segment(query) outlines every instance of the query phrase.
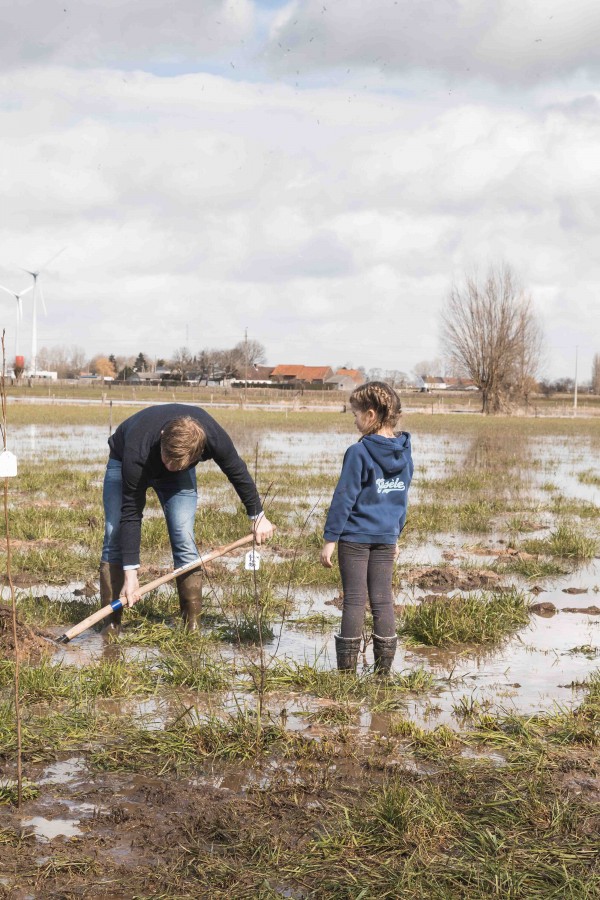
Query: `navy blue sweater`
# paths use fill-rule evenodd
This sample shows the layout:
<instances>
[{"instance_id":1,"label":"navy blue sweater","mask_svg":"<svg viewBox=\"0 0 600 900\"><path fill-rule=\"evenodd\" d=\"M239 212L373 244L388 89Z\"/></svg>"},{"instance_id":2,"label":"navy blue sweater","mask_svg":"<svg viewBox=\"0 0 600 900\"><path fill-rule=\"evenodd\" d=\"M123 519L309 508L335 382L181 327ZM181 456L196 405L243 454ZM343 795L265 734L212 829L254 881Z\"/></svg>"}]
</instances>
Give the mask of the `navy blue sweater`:
<instances>
[{"instance_id":1,"label":"navy blue sweater","mask_svg":"<svg viewBox=\"0 0 600 900\"><path fill-rule=\"evenodd\" d=\"M256 516L263 508L253 480L225 430L201 407L173 403L144 409L125 420L109 439L110 457L122 461L122 486L121 541L123 565L139 565L141 525L146 499L146 492L152 480L157 479L169 480L173 475L164 465L161 458L160 443L161 432L167 423L178 417L187 416L196 419L206 434L206 443L201 457L187 468L193 468L196 464L210 459L214 460L230 481L244 505L249 516Z\"/></svg>"},{"instance_id":2,"label":"navy blue sweater","mask_svg":"<svg viewBox=\"0 0 600 900\"><path fill-rule=\"evenodd\" d=\"M326 541L344 540L349 542L395 544L405 522L408 490L414 469L411 453L410 434L403 432L392 438L379 435L368 435L348 448L344 457L341 475L333 496L326 522L324 536Z\"/></svg>"}]
</instances>

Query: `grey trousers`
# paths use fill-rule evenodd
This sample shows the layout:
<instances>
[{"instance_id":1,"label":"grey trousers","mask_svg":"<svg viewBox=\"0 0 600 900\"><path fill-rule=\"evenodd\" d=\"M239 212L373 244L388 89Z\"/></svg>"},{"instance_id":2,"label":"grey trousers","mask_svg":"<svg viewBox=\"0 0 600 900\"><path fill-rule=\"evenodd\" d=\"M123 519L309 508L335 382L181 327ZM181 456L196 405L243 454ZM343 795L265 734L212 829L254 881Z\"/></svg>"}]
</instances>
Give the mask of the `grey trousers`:
<instances>
[{"instance_id":1,"label":"grey trousers","mask_svg":"<svg viewBox=\"0 0 600 900\"><path fill-rule=\"evenodd\" d=\"M392 589L392 578L396 546L388 544L365 544L339 540L338 545L338 557L343 589L343 607L341 629L341 637L356 637L362 634L367 599L369 600L374 624L374 633L382 637L393 637L396 633Z\"/></svg>"}]
</instances>

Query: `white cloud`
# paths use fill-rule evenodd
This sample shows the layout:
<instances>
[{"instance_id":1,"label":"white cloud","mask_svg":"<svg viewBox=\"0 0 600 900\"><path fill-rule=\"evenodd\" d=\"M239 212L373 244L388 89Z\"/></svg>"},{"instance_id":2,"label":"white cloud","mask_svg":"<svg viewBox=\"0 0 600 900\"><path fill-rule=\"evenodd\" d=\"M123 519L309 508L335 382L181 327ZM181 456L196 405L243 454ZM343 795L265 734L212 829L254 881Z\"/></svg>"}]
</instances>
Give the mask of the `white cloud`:
<instances>
[{"instance_id":1,"label":"white cloud","mask_svg":"<svg viewBox=\"0 0 600 900\"><path fill-rule=\"evenodd\" d=\"M414 69L443 72L462 79L485 77L505 83L533 82L573 72L583 68L597 72L600 65L600 7L592 0L545 0L522 0L518 3L507 0L431 0L427 3L420 0L369 0L368 5L361 0L294 0L274 19L268 53L271 62L277 69L306 71L312 69L323 72L336 67L363 67L398 72Z\"/></svg>"},{"instance_id":2,"label":"white cloud","mask_svg":"<svg viewBox=\"0 0 600 900\"><path fill-rule=\"evenodd\" d=\"M67 64L86 67L113 64L126 68L145 67L149 64L166 66L185 62L202 63L249 38L254 28L254 4L249 0L180 0L175 3L166 3L160 0L102 0L17 0L0 8L0 67L7 68L49 64Z\"/></svg>"},{"instance_id":3,"label":"white cloud","mask_svg":"<svg viewBox=\"0 0 600 900\"><path fill-rule=\"evenodd\" d=\"M149 69L171 39L181 59L189 50L195 6L184 4L172 29L157 27L166 7L144 5L148 18L128 53L123 16L141 19L140 5L110 6L106 22L93 10L77 34L96 28L100 47L87 64L71 52L78 42L49 37L45 56L62 62L31 65L24 46L0 79L0 175L4 189L0 225L0 282L20 288L29 281L15 266L38 265L62 246L68 247L46 276L49 317L39 323L39 344L82 344L89 353L146 351L163 357L188 341L192 349L237 343L246 328L266 344L270 362L345 363L410 370L417 360L436 355L439 316L450 282L468 268L503 259L517 266L544 320L553 374L570 373L574 345L579 344L582 371L594 351L598 325L596 287L600 274L596 244L600 218L600 105L594 85L579 76L524 92L463 88L452 96L428 75L378 90L356 79L333 78L303 89L266 77L243 81L198 71L166 77L130 68L140 58ZM419 4L410 28L411 58L427 68L459 55L469 35L491 74L511 16L504 1L483 16L481 4ZM356 3L323 3L330 18L316 41L327 38L327 64L363 63L376 48L384 61L396 33L374 0L368 27L353 19ZM234 15L236 40L250 28L255 10L242 1L231 4L204 4L198 15ZM299 1L274 27L273 40L318 18L320 7ZM452 45L454 23L439 17L444 8L469 19L460 44ZM510 79L527 71L515 39L506 57ZM14 301L0 297L0 311L10 336L14 327ZM39 7L20 3L17 14L33 16ZM27 306L22 347L31 339ZM221 59L226 61L230 46L217 43ZM396 68L404 45L396 41ZM530 5L522 5L528 29Z\"/></svg>"}]
</instances>

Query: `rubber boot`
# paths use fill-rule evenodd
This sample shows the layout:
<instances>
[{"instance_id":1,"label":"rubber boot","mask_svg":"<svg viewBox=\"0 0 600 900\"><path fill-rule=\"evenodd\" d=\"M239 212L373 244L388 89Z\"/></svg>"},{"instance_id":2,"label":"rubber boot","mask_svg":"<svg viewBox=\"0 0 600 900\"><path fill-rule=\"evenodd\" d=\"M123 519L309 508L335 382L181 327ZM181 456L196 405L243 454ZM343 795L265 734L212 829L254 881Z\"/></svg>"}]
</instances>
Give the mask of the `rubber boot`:
<instances>
[{"instance_id":1,"label":"rubber boot","mask_svg":"<svg viewBox=\"0 0 600 900\"><path fill-rule=\"evenodd\" d=\"M103 607L119 597L124 583L124 572L121 566L103 561L100 562L100 595ZM112 613L106 620L106 625L101 632L107 636L112 636L116 637L121 633L122 609Z\"/></svg>"},{"instance_id":2,"label":"rubber boot","mask_svg":"<svg viewBox=\"0 0 600 900\"><path fill-rule=\"evenodd\" d=\"M202 572L198 570L193 571L177 577L176 581L180 604L180 610L186 632L195 632L199 630L199 623L202 607Z\"/></svg>"},{"instance_id":3,"label":"rubber boot","mask_svg":"<svg viewBox=\"0 0 600 900\"><path fill-rule=\"evenodd\" d=\"M357 661L362 637L348 638L336 634L335 636L337 667L339 671L348 671L355 672L357 667Z\"/></svg>"},{"instance_id":4,"label":"rubber boot","mask_svg":"<svg viewBox=\"0 0 600 900\"><path fill-rule=\"evenodd\" d=\"M373 634L374 662L374 671L379 674L385 676L389 675L396 651L397 645L397 636L383 637Z\"/></svg>"}]
</instances>

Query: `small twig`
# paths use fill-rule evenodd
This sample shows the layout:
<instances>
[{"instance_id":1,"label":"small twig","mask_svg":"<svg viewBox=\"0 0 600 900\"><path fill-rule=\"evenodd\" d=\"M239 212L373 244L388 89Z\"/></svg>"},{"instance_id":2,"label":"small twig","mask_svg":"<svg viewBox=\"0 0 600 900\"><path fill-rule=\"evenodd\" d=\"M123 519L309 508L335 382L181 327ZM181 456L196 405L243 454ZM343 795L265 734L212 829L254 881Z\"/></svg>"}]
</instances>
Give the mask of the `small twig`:
<instances>
[{"instance_id":1,"label":"small twig","mask_svg":"<svg viewBox=\"0 0 600 900\"><path fill-rule=\"evenodd\" d=\"M11 595L13 640L15 657L14 682L14 694L17 748L17 807L20 808L22 803L22 744L19 677L20 668L16 605L16 598L11 571L11 550L8 511L8 478L5 478L3 491L4 501L4 516L6 540L6 572ZM6 389L5 378L6 365L5 352L5 331L3 330L1 339L2 357L2 367L0 378L1 432L2 436L3 450L7 449Z\"/></svg>"}]
</instances>

